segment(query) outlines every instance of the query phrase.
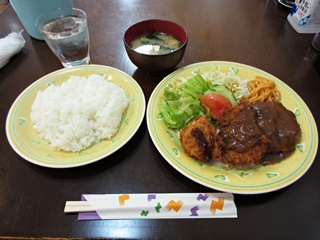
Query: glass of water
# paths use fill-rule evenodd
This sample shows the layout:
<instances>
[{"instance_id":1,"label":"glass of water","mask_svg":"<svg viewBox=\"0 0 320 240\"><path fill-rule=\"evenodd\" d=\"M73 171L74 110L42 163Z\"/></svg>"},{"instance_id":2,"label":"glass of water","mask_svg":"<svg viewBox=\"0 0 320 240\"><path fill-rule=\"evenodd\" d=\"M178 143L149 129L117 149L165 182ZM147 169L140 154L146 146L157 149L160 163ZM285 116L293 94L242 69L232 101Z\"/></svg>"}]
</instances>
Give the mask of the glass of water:
<instances>
[{"instance_id":1,"label":"glass of water","mask_svg":"<svg viewBox=\"0 0 320 240\"><path fill-rule=\"evenodd\" d=\"M87 15L83 10L75 8L67 8L65 9L59 9L45 13L39 16L36 22L36 26L53 52L60 60L64 67L68 67L89 64L90 60L89 51L90 46L89 35L87 20Z\"/></svg>"}]
</instances>

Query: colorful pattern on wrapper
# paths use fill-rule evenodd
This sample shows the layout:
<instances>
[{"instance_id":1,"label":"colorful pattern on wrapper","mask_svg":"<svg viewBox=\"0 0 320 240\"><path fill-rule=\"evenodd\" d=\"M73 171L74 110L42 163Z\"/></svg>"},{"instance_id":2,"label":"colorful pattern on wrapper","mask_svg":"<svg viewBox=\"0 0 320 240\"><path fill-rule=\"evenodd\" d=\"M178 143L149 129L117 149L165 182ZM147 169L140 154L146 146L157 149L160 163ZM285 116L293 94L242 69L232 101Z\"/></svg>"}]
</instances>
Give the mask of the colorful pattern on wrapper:
<instances>
[{"instance_id":1,"label":"colorful pattern on wrapper","mask_svg":"<svg viewBox=\"0 0 320 240\"><path fill-rule=\"evenodd\" d=\"M81 198L82 201L86 201L97 211L88 213L79 213L78 220L120 219L142 219L149 218L153 219L174 218L233 218L237 217L237 210L234 201L233 195L230 193L177 193L173 194L107 194L103 195L99 194L95 195L83 195Z\"/></svg>"}]
</instances>

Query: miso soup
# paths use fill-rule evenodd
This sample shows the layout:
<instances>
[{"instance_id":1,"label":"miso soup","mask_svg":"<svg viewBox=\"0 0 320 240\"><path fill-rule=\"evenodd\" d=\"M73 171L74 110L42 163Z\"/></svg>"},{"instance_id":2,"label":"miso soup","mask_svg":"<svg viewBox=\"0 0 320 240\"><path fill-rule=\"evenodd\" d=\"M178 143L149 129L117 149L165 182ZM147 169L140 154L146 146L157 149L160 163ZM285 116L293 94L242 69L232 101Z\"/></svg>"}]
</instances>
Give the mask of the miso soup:
<instances>
[{"instance_id":1,"label":"miso soup","mask_svg":"<svg viewBox=\"0 0 320 240\"><path fill-rule=\"evenodd\" d=\"M172 36L168 34L156 32L151 32L140 36L132 41L129 47L137 52L150 55L158 55L167 54L172 52L180 48L182 44L181 43L181 42Z\"/></svg>"}]
</instances>

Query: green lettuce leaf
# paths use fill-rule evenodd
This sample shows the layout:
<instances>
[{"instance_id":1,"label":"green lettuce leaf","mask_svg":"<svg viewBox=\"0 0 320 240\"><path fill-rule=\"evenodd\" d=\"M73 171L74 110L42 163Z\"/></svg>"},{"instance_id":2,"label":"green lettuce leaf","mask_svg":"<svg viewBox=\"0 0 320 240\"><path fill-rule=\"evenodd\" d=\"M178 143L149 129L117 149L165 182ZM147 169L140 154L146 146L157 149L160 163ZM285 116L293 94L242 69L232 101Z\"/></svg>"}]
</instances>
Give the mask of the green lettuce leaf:
<instances>
[{"instance_id":1,"label":"green lettuce leaf","mask_svg":"<svg viewBox=\"0 0 320 240\"><path fill-rule=\"evenodd\" d=\"M193 77L187 80L183 85L181 89L185 94L193 96L196 99L198 94L202 94L208 90L212 87L212 83L206 81L201 75L198 74Z\"/></svg>"},{"instance_id":2,"label":"green lettuce leaf","mask_svg":"<svg viewBox=\"0 0 320 240\"><path fill-rule=\"evenodd\" d=\"M180 129L184 127L187 123L189 121L196 116L205 113L205 110L200 106L201 102L199 100L195 99L190 96L186 97L180 97L179 100L167 101L163 99L160 100L158 105L164 121L167 126L167 127Z\"/></svg>"}]
</instances>

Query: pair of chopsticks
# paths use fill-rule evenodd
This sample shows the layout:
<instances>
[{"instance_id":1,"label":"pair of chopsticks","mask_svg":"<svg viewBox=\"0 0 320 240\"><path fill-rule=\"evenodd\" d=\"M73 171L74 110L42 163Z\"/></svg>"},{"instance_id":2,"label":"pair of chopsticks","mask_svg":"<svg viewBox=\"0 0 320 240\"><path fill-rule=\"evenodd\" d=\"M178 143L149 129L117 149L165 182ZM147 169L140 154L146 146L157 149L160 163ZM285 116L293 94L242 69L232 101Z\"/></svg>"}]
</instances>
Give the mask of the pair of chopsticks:
<instances>
[{"instance_id":1,"label":"pair of chopsticks","mask_svg":"<svg viewBox=\"0 0 320 240\"><path fill-rule=\"evenodd\" d=\"M91 205L89 202L85 201L67 201L65 205L64 212L67 213L72 213L89 212L94 212L95 210Z\"/></svg>"}]
</instances>

